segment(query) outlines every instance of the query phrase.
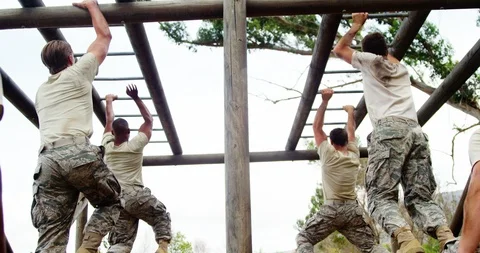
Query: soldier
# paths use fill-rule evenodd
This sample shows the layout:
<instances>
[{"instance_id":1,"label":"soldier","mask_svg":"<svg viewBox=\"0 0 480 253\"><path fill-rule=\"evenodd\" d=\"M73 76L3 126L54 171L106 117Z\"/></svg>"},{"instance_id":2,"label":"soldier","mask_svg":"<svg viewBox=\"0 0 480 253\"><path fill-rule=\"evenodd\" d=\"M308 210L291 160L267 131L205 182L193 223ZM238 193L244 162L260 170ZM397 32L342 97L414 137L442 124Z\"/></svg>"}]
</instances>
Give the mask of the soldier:
<instances>
[{"instance_id":1,"label":"soldier","mask_svg":"<svg viewBox=\"0 0 480 253\"><path fill-rule=\"evenodd\" d=\"M138 92L136 86L130 84L127 88L126 94L132 98L138 107L143 118L144 122L140 127L137 135L129 140L130 134L129 126L127 121L121 118L114 120L114 114L112 106L112 102L116 99L116 95L106 95L106 117L107 121L102 141L102 144L105 148L105 154L106 162L120 183L125 203L125 209L121 211L119 220L109 235L109 242L111 246L108 252L112 252L119 253L123 252L127 253L131 251L137 233L139 218L152 226L158 246L157 253L168 253L168 245L171 239L171 230L170 217L163 203L153 196L149 188L144 187L142 175L143 149L148 143L152 134L153 118L146 106L138 96Z\"/></svg>"},{"instance_id":2,"label":"soldier","mask_svg":"<svg viewBox=\"0 0 480 253\"><path fill-rule=\"evenodd\" d=\"M119 215L121 209L119 193L121 189L119 183L103 161L103 150L99 147L90 144L89 139L93 133L92 118L92 83L99 66L105 59L112 36L107 23L95 0L86 0L80 3L74 3L75 6L89 11L97 37L88 49L86 54L75 63L73 52L68 42L58 40L47 43L42 50L41 58L51 75L39 88L36 95L35 109L38 115L41 140L37 166L34 173L33 196L31 215L33 226L38 229L39 237L36 252L62 253L66 251L70 230L79 194L81 191L96 209L89 220L88 225L93 228L86 233L81 247L78 252L96 252L103 237L109 232L105 227L113 226Z\"/></svg>"},{"instance_id":3,"label":"soldier","mask_svg":"<svg viewBox=\"0 0 480 253\"><path fill-rule=\"evenodd\" d=\"M326 89L321 91L322 97L322 102L317 111L314 121L313 126L315 141L322 166L322 179L324 195L325 200L319 211L311 218L306 223L296 238L298 253L314 253L313 246L324 239L333 232L337 230L341 233L362 252L388 252L385 248L381 247L376 240L372 227L367 223L364 214L367 212L358 204L355 190L356 180L360 164L359 157L359 151L356 145L354 113L354 108L350 105L342 107L348 114L347 129L337 128L330 132L330 144L327 140L327 136L323 130L324 116L329 99L333 96L333 90Z\"/></svg>"},{"instance_id":4,"label":"soldier","mask_svg":"<svg viewBox=\"0 0 480 253\"><path fill-rule=\"evenodd\" d=\"M337 44L333 51L337 56L361 71L363 76L365 102L371 122L374 128L368 149L369 157L366 178L369 211L376 221L381 224L385 231L399 243L399 252L424 252L419 242L411 232L411 228L401 215L398 204L398 186L400 182L404 190L404 200L406 208L415 223L426 233L438 240L442 249L448 240L453 239L453 234L446 224L445 214L431 198L437 186L433 175L427 136L423 132L417 121L417 116L411 92L411 85L407 68L400 63L397 59L388 53L388 49L383 35L379 33L371 33L362 40L362 52L355 51L350 46L353 39L366 21L368 13L353 13L353 23L350 29Z\"/></svg>"}]
</instances>

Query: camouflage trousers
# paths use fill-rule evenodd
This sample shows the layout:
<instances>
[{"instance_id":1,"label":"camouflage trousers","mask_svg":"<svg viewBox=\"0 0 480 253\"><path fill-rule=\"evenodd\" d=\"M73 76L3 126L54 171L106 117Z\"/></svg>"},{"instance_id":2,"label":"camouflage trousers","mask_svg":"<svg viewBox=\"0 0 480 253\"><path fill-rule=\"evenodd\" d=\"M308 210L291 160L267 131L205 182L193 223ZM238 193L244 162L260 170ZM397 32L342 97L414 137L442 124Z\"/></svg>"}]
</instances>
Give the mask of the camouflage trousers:
<instances>
[{"instance_id":1,"label":"camouflage trousers","mask_svg":"<svg viewBox=\"0 0 480 253\"><path fill-rule=\"evenodd\" d=\"M401 213L398 204L398 186L401 182L404 191L404 201L406 209L416 225L426 233L435 238L436 228L441 225L446 225L446 218L440 207L432 200L432 196L437 187L433 173L427 136L422 131L421 127L413 120L396 117L388 117L379 120L375 126L368 148L369 157L366 175L366 186L368 197L368 208L371 215L384 229L389 235L393 235L394 231L401 227L409 227Z\"/></svg>"},{"instance_id":2,"label":"camouflage trousers","mask_svg":"<svg viewBox=\"0 0 480 253\"><path fill-rule=\"evenodd\" d=\"M372 228L365 220L365 212L362 207L357 204L354 199L345 203L335 203L322 205L317 213L307 221L302 229L296 237L297 247L297 253L314 253L314 245L318 243L335 231L339 232L343 235L362 252L389 252L379 244Z\"/></svg>"},{"instance_id":3,"label":"camouflage trousers","mask_svg":"<svg viewBox=\"0 0 480 253\"><path fill-rule=\"evenodd\" d=\"M458 239L453 242L445 244L445 249L440 253L457 253L459 248L460 238L456 238ZM480 244L479 246L475 252L471 252L474 253L480 253Z\"/></svg>"},{"instance_id":4,"label":"camouflage trousers","mask_svg":"<svg viewBox=\"0 0 480 253\"><path fill-rule=\"evenodd\" d=\"M166 210L165 205L156 198L151 192L149 188L145 188L141 186L133 186L129 187L125 187L122 189L125 205L115 226L109 236L109 243L111 246L108 251L114 253L130 253L137 233L139 220L140 219L152 226L155 236L156 241L163 240L169 242L171 239L171 223L169 214Z\"/></svg>"},{"instance_id":5,"label":"camouflage trousers","mask_svg":"<svg viewBox=\"0 0 480 253\"><path fill-rule=\"evenodd\" d=\"M84 194L91 204L96 208L87 226L94 227L93 231L105 236L109 231L104 229L105 225L113 226L120 213L121 208L119 195L121 188L115 177L102 160L103 152L100 147L94 146L87 142L82 144L62 146L57 148L42 148L38 158L38 163L34 174L33 193L33 201L31 211L31 216L34 227L38 229L39 237L36 252L65 253L68 241L70 228L80 192Z\"/></svg>"}]
</instances>

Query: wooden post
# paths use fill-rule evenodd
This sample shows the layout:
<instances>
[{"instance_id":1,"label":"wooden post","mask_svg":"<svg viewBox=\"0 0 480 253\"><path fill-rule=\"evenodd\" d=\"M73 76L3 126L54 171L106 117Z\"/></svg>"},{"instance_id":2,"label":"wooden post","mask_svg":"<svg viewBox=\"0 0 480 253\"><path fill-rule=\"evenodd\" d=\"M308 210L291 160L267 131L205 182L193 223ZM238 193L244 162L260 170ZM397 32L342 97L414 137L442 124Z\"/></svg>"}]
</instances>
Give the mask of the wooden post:
<instances>
[{"instance_id":1,"label":"wooden post","mask_svg":"<svg viewBox=\"0 0 480 253\"><path fill-rule=\"evenodd\" d=\"M76 239L75 250L79 250L78 249L81 245L83 241L84 233L84 229L86 225L88 217L88 205L86 205L81 212L78 217L76 221Z\"/></svg>"},{"instance_id":2,"label":"wooden post","mask_svg":"<svg viewBox=\"0 0 480 253\"><path fill-rule=\"evenodd\" d=\"M248 106L247 73L246 15L246 0L224 0L223 8L224 18L224 89L225 125L225 160L226 214L226 253L252 253L251 229L251 205L250 194L249 161Z\"/></svg>"}]
</instances>

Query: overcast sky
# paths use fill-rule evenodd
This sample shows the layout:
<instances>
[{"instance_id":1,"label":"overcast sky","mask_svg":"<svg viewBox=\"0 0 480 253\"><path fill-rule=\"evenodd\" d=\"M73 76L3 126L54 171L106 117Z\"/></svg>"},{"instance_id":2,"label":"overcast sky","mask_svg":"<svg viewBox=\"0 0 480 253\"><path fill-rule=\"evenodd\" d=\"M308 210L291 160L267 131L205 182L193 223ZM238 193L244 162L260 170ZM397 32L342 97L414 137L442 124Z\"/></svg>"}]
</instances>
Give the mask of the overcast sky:
<instances>
[{"instance_id":1,"label":"overcast sky","mask_svg":"<svg viewBox=\"0 0 480 253\"><path fill-rule=\"evenodd\" d=\"M166 39L155 23L145 25L160 76L184 154L224 153L223 73L223 49L199 48L195 53ZM211 252L225 252L225 204L224 165L145 167L144 172L144 182L167 207L171 214L173 230L183 232L191 242L203 241ZM307 215L309 202L317 183L321 181L319 168L304 161L293 162L251 163L252 235L254 251L273 252L295 249L295 221ZM39 144L39 134L37 129L6 100L4 118L0 124L0 163L2 167L5 226L7 236L15 252L31 252L36 248L37 231L31 224L30 217L32 174L36 164ZM468 141L473 129L457 137L454 176L458 183L451 186L452 178L450 151L453 125L467 125L475 123L474 119L448 106L444 106L424 127L424 131L429 135L435 175L442 190L458 190L464 187L470 168L466 151ZM33 101L38 86L48 78L48 71L41 63L40 52L45 42L36 29L0 30L0 66ZM299 95L274 86L260 79L303 90L306 74L301 76L310 61L310 57L270 51L251 51L248 56L249 92L275 99ZM274 104L249 95L249 133L250 151L278 151L284 149L298 105L299 99ZM480 29L474 26L478 10L460 10L456 11L433 11L428 19L440 26L442 36L452 44L455 50L455 59L460 60L479 38ZM118 77L141 76L141 71L134 56L108 57L100 68L98 77ZM76 53L84 53L96 34L91 28L61 29ZM154 250L153 231L142 222L133 252L143 253L147 247L149 252ZM111 28L113 36L110 52L132 52L131 45L123 27ZM95 82L94 85L102 97L108 93L115 93L124 98L126 82ZM334 95L330 107L339 107L346 103L357 104L362 94L350 95ZM149 144L145 150L145 155L171 155L169 144ZM120 101L113 103L116 114L137 113L137 107L130 101ZM325 76L322 83L333 84L358 78L360 76ZM325 122L346 121L346 112L327 112ZM372 130L367 117L357 131L363 145L367 134ZM327 70L346 69L352 68L337 59L328 62ZM99 144L103 128L96 118L92 143ZM414 88L415 105L418 110L428 97ZM2 0L0 8L19 8L19 3L14 0ZM141 95L148 96L147 87L143 81L136 81ZM47 6L67 4L59 0L44 0ZM165 140L164 132L155 132L151 140ZM140 120L128 118L131 128L139 127ZM72 229L69 252L74 252L74 234ZM301 139L297 149L304 149L305 141ZM306 127L303 135L312 135L311 129ZM155 113L152 102L146 101L151 111ZM156 119L154 127L161 128L160 121ZM313 106L318 106L322 98L318 97ZM346 89L362 89L360 84ZM191 27L197 26L199 22L188 22ZM313 122L313 112L307 122ZM98 1L104 3L114 1Z\"/></svg>"}]
</instances>

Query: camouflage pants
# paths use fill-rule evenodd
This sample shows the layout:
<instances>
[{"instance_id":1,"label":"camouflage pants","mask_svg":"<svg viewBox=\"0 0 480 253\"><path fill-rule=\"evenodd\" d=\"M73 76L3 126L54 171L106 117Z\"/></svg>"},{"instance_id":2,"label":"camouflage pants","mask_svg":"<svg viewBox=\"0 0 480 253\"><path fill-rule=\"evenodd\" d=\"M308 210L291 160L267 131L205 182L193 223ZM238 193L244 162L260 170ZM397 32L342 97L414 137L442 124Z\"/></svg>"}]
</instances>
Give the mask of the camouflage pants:
<instances>
[{"instance_id":1,"label":"camouflage pants","mask_svg":"<svg viewBox=\"0 0 480 253\"><path fill-rule=\"evenodd\" d=\"M453 242L449 243L445 245L445 249L440 253L457 253L459 248L460 238L457 238L457 240ZM475 252L473 253L480 253L480 244L479 246Z\"/></svg>"},{"instance_id":2,"label":"camouflage pants","mask_svg":"<svg viewBox=\"0 0 480 253\"><path fill-rule=\"evenodd\" d=\"M109 243L111 246L108 251L114 253L130 253L137 233L139 218L152 226L155 236L156 241L162 240L170 242L171 238L171 226L169 213L166 211L166 207L153 195L151 193L150 189L139 186L135 186L131 187L123 187L123 197L125 201L125 208L121 211L120 216L114 228L110 233L109 238Z\"/></svg>"},{"instance_id":3,"label":"camouflage pants","mask_svg":"<svg viewBox=\"0 0 480 253\"><path fill-rule=\"evenodd\" d=\"M119 199L120 187L115 177L102 160L103 153L99 147L86 143L82 144L65 146L41 151L38 158L38 164L34 173L33 194L33 200L31 212L32 223L39 232L39 237L36 252L65 253L68 241L70 228L80 191L84 194L91 204L96 208L88 223L91 227L94 223L95 232L105 235L109 232L104 229L103 225L109 224L113 225L119 214L121 208Z\"/></svg>"},{"instance_id":4,"label":"camouflage pants","mask_svg":"<svg viewBox=\"0 0 480 253\"><path fill-rule=\"evenodd\" d=\"M389 235L393 235L394 231L401 227L408 226L399 209L398 202L398 186L400 182L404 190L404 202L406 208L416 225L432 237L436 238L435 232L437 227L441 225L446 225L446 219L442 210L431 198L436 188L436 184L432 169L427 136L423 133L421 128L415 121L396 117L387 117L378 121L371 136L371 141L368 148L369 155L368 166L366 174L366 186L368 197L368 209L372 216L385 230Z\"/></svg>"},{"instance_id":5,"label":"camouflage pants","mask_svg":"<svg viewBox=\"0 0 480 253\"><path fill-rule=\"evenodd\" d=\"M375 238L374 232L369 224L365 221L364 210L355 201L354 203L336 204L326 204L322 205L317 213L313 217L308 220L296 238L297 246L297 253L314 253L314 245L318 243L335 231L339 231L343 235L362 252L372 252L376 253L381 252L388 252L386 249L379 245Z\"/></svg>"}]
</instances>

